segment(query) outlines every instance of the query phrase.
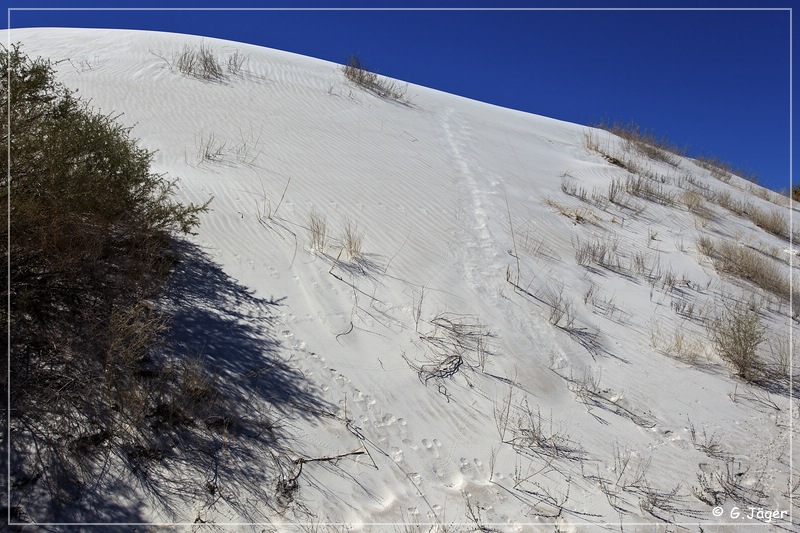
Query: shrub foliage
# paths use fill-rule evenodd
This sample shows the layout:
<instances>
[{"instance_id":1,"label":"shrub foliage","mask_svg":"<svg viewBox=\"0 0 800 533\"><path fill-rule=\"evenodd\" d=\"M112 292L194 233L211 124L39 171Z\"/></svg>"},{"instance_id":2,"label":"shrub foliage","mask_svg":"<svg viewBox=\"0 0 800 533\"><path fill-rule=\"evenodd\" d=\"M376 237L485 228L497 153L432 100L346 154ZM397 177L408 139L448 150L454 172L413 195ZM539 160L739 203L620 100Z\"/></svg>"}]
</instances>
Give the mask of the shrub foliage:
<instances>
[{"instance_id":1,"label":"shrub foliage","mask_svg":"<svg viewBox=\"0 0 800 533\"><path fill-rule=\"evenodd\" d=\"M752 381L756 379L759 368L758 348L765 338L765 329L757 312L743 303L739 302L734 305L728 306L724 314L713 322L710 328L711 336L722 358L734 367L738 376L747 381Z\"/></svg>"},{"instance_id":2,"label":"shrub foliage","mask_svg":"<svg viewBox=\"0 0 800 533\"><path fill-rule=\"evenodd\" d=\"M183 205L172 200L174 182L150 171L151 153L137 146L128 129L117 122L116 117L96 113L74 93L55 80L53 65L44 59L29 59L17 45L2 52L2 100L11 104L3 107L2 162L6 166L0 190L0 208L10 224L2 230L9 267L4 284L10 304L2 316L10 326L9 356L11 409L10 424L12 507L25 493L45 491L52 499L49 505L57 507L78 500L82 487L93 481L93 459L112 442L132 444L137 439L137 419L145 415L151 391L141 372L167 325L149 302L163 284L175 259L169 236L173 232L190 232L207 206Z\"/></svg>"}]
</instances>

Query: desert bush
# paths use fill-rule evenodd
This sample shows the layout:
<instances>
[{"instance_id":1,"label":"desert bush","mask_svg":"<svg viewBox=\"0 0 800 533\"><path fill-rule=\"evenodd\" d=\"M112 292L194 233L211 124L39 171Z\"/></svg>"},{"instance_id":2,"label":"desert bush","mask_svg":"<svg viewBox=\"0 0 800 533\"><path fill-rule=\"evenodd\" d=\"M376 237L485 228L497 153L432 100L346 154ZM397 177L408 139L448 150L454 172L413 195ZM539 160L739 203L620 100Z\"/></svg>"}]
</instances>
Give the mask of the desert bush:
<instances>
[{"instance_id":1,"label":"desert bush","mask_svg":"<svg viewBox=\"0 0 800 533\"><path fill-rule=\"evenodd\" d=\"M750 381L754 380L759 369L758 349L765 337L765 329L757 312L743 302L739 301L728 306L723 314L711 323L709 327L709 333L722 358L734 367L738 376L745 380Z\"/></svg>"},{"instance_id":2,"label":"desert bush","mask_svg":"<svg viewBox=\"0 0 800 533\"><path fill-rule=\"evenodd\" d=\"M3 229L2 242L9 242L7 281L9 307L2 310L10 325L9 354L10 383L10 435L11 475L15 482L45 473L40 486L49 494L53 508L80 495L81 488L96 481L91 461L112 442L123 445L147 430L137 424L148 409L154 393L139 371L154 351L168 324L149 302L162 287L177 256L169 234L176 232L190 232L207 206L183 205L171 200L175 182L150 171L152 153L138 147L129 130L110 116L97 113L56 80L51 62L27 57L16 44L0 54L3 69L2 98L11 105L3 107L5 129L3 147L2 215L11 224ZM30 454L35 442L38 454Z\"/></svg>"},{"instance_id":3,"label":"desert bush","mask_svg":"<svg viewBox=\"0 0 800 533\"><path fill-rule=\"evenodd\" d=\"M407 91L407 87L387 78L382 77L368 68L356 54L350 56L347 62L342 68L343 73L347 79L355 84L376 94L381 97L399 101L405 101L405 95Z\"/></svg>"}]
</instances>

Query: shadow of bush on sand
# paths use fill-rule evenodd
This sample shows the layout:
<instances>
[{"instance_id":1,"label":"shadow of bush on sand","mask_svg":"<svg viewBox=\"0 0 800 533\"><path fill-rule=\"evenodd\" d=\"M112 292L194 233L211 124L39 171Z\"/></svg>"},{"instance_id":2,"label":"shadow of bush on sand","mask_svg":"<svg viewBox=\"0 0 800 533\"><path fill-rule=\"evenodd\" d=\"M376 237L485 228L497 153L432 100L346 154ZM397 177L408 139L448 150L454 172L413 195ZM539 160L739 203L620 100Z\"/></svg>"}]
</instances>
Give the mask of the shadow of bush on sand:
<instances>
[{"instance_id":1,"label":"shadow of bush on sand","mask_svg":"<svg viewBox=\"0 0 800 533\"><path fill-rule=\"evenodd\" d=\"M180 358L195 358L220 379L218 384L225 392L240 396L247 393L262 401L269 402L278 413L292 412L294 416L312 416L331 407L321 400L301 372L291 366L281 355L281 342L274 336L275 312L286 298L262 298L230 277L200 249L187 243L181 243L181 256L186 258L176 265L172 281L162 301L163 310L169 316L171 328L167 338L166 354Z\"/></svg>"},{"instance_id":2,"label":"shadow of bush on sand","mask_svg":"<svg viewBox=\"0 0 800 533\"><path fill-rule=\"evenodd\" d=\"M286 483L292 476L292 437L282 424L289 420L333 417L334 407L322 399L319 393L300 371L290 365L290 351L283 348L275 332L277 308L282 305L283 298L263 298L231 277L203 251L194 245L182 241L178 246L182 259L175 267L172 281L159 305L171 321L163 356L179 369L182 405L170 413L153 413L154 423L161 430L178 420L181 451L160 460L162 467L170 464L155 484L180 491L201 505L195 520L203 521L203 511L231 509L242 519L258 521L266 519L250 502L253 498L275 511L282 511L293 496ZM192 494L186 494L187 485L196 487Z\"/></svg>"},{"instance_id":3,"label":"shadow of bush on sand","mask_svg":"<svg viewBox=\"0 0 800 533\"><path fill-rule=\"evenodd\" d=\"M177 260L165 290L154 304L169 325L162 342L138 368L136 380L148 391L135 418L127 405L113 431L95 441L87 441L81 461L83 483L65 500L44 493L36 495L33 482L29 490L12 491L11 512L19 515L14 522L102 523L109 532L123 523L201 523L227 516L242 522L268 522L267 513L285 511L295 496L293 450L302 445L292 440L291 421L332 418L334 409L290 362L291 350L284 349L274 330L281 299L264 299L232 278L198 246L181 240L175 244ZM68 472L61 481L69 485Z\"/></svg>"}]
</instances>

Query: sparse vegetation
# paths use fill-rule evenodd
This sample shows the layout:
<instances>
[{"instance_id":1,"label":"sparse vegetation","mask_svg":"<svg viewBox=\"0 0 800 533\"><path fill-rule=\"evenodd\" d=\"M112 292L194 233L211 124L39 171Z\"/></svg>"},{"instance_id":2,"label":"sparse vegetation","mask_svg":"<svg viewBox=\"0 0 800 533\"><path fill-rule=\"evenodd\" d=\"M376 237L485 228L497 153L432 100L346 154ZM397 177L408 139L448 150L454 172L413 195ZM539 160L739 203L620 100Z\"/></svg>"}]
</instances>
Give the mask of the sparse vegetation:
<instances>
[{"instance_id":1,"label":"sparse vegetation","mask_svg":"<svg viewBox=\"0 0 800 533\"><path fill-rule=\"evenodd\" d=\"M202 46L198 49L193 48L186 45L178 56L176 62L176 66L182 74L208 80L219 80L223 78L224 74L222 65L209 48Z\"/></svg>"},{"instance_id":2,"label":"sparse vegetation","mask_svg":"<svg viewBox=\"0 0 800 533\"><path fill-rule=\"evenodd\" d=\"M571 328L575 319L575 315L574 304L572 300L564 296L564 287L563 283L555 282L552 284L547 284L542 291L542 299L550 306L548 317L549 322L557 327L566 328Z\"/></svg>"},{"instance_id":3,"label":"sparse vegetation","mask_svg":"<svg viewBox=\"0 0 800 533\"><path fill-rule=\"evenodd\" d=\"M226 79L226 70L229 75L239 76L248 57L238 50L221 61L210 47L203 45L196 47L185 45L180 52L174 52L169 57L151 51L151 53L165 62L170 70L176 70L181 74L203 80L220 82Z\"/></svg>"},{"instance_id":4,"label":"sparse vegetation","mask_svg":"<svg viewBox=\"0 0 800 533\"><path fill-rule=\"evenodd\" d=\"M644 130L634 122L609 124L602 122L595 126L604 129L626 141L626 151L635 151L644 157L663 162L675 167L679 166L677 156L683 156L687 150L676 145L665 137L658 138L653 132Z\"/></svg>"},{"instance_id":5,"label":"sparse vegetation","mask_svg":"<svg viewBox=\"0 0 800 533\"><path fill-rule=\"evenodd\" d=\"M703 220L707 221L711 219L713 215L713 213L705 203L702 195L694 191L684 191L681 195L681 201L688 211Z\"/></svg>"},{"instance_id":6,"label":"sparse vegetation","mask_svg":"<svg viewBox=\"0 0 800 533\"><path fill-rule=\"evenodd\" d=\"M791 293L791 288L788 274L783 272L776 261L753 249L728 240L720 240L716 242L706 236L698 238L697 245L699 251L713 260L715 267L718 271L732 274L751 283L788 301Z\"/></svg>"},{"instance_id":7,"label":"sparse vegetation","mask_svg":"<svg viewBox=\"0 0 800 533\"><path fill-rule=\"evenodd\" d=\"M716 157L712 156L699 156L694 159L694 161L697 165L709 171L713 177L727 183L731 180L734 170L732 166L728 163L723 161Z\"/></svg>"},{"instance_id":8,"label":"sparse vegetation","mask_svg":"<svg viewBox=\"0 0 800 533\"><path fill-rule=\"evenodd\" d=\"M614 271L620 270L622 266L620 257L617 252L619 244L617 238L610 238L604 239L596 238L590 241L577 241L573 243L576 261L580 265L587 266L593 263Z\"/></svg>"},{"instance_id":9,"label":"sparse vegetation","mask_svg":"<svg viewBox=\"0 0 800 533\"><path fill-rule=\"evenodd\" d=\"M310 246L312 250L322 253L324 253L327 240L327 220L325 216L313 209L309 214L309 222Z\"/></svg>"},{"instance_id":10,"label":"sparse vegetation","mask_svg":"<svg viewBox=\"0 0 800 533\"><path fill-rule=\"evenodd\" d=\"M447 397L448 393L444 380L451 378L457 374L462 367L484 370L488 353L487 342L490 336L485 327L475 317L448 313L441 313L428 322L434 327L430 333L420 334L420 339L428 346L422 362L413 361L404 355L407 364L416 371L421 382L427 384L432 381L436 384L439 392Z\"/></svg>"},{"instance_id":11,"label":"sparse vegetation","mask_svg":"<svg viewBox=\"0 0 800 533\"><path fill-rule=\"evenodd\" d=\"M667 189L665 186L654 181L641 176L628 176L625 180L623 188L628 194L642 198L657 203L669 206L672 206L676 204L675 194Z\"/></svg>"},{"instance_id":12,"label":"sparse vegetation","mask_svg":"<svg viewBox=\"0 0 800 533\"><path fill-rule=\"evenodd\" d=\"M343 227L343 246L350 260L351 261L356 262L360 259L362 251L363 233L358 227L356 223L349 218L346 218Z\"/></svg>"},{"instance_id":13,"label":"sparse vegetation","mask_svg":"<svg viewBox=\"0 0 800 533\"><path fill-rule=\"evenodd\" d=\"M357 54L350 56L347 62L342 68L344 74L347 79L358 86L372 92L381 97L401 102L405 102L405 97L407 90L407 85L402 85L395 81L380 76L367 67L362 61Z\"/></svg>"},{"instance_id":14,"label":"sparse vegetation","mask_svg":"<svg viewBox=\"0 0 800 533\"><path fill-rule=\"evenodd\" d=\"M749 211L749 216L753 223L768 232L785 239L789 240L789 223L788 218L784 212L774 209L765 210L754 208Z\"/></svg>"},{"instance_id":15,"label":"sparse vegetation","mask_svg":"<svg viewBox=\"0 0 800 533\"><path fill-rule=\"evenodd\" d=\"M241 74L244 64L248 61L248 56L244 54L237 49L232 55L228 56L226 64L227 69L228 73L234 76L237 76Z\"/></svg>"}]
</instances>

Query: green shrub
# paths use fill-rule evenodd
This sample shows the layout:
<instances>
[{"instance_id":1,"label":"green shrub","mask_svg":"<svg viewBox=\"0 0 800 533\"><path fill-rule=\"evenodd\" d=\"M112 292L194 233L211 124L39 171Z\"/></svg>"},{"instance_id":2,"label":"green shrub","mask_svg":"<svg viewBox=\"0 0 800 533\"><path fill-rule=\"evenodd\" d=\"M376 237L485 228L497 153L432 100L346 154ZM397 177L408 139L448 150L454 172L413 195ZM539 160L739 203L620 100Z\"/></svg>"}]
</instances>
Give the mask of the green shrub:
<instances>
[{"instance_id":1,"label":"green shrub","mask_svg":"<svg viewBox=\"0 0 800 533\"><path fill-rule=\"evenodd\" d=\"M710 329L711 337L718 349L721 357L733 366L739 376L744 380L751 381L756 380L759 360L758 355L758 348L765 338L765 329L757 312L742 302L737 302L726 309L725 313L711 324Z\"/></svg>"},{"instance_id":2,"label":"green shrub","mask_svg":"<svg viewBox=\"0 0 800 533\"><path fill-rule=\"evenodd\" d=\"M96 481L91 461L112 442L123 443L144 428L139 424L152 394L140 371L168 324L148 302L165 282L175 257L170 238L172 232L190 232L207 206L183 205L172 201L174 182L150 171L151 153L141 148L114 116L98 114L57 81L50 61L29 59L17 45L2 51L2 99L11 103L3 108L3 150L4 178L0 186L0 209L11 225L2 229L10 266L3 287L10 287L10 306L2 312L11 325L9 358L11 403L10 432L12 486L22 491L33 478L51 495L53 508L80 496L80 488Z\"/></svg>"}]
</instances>

